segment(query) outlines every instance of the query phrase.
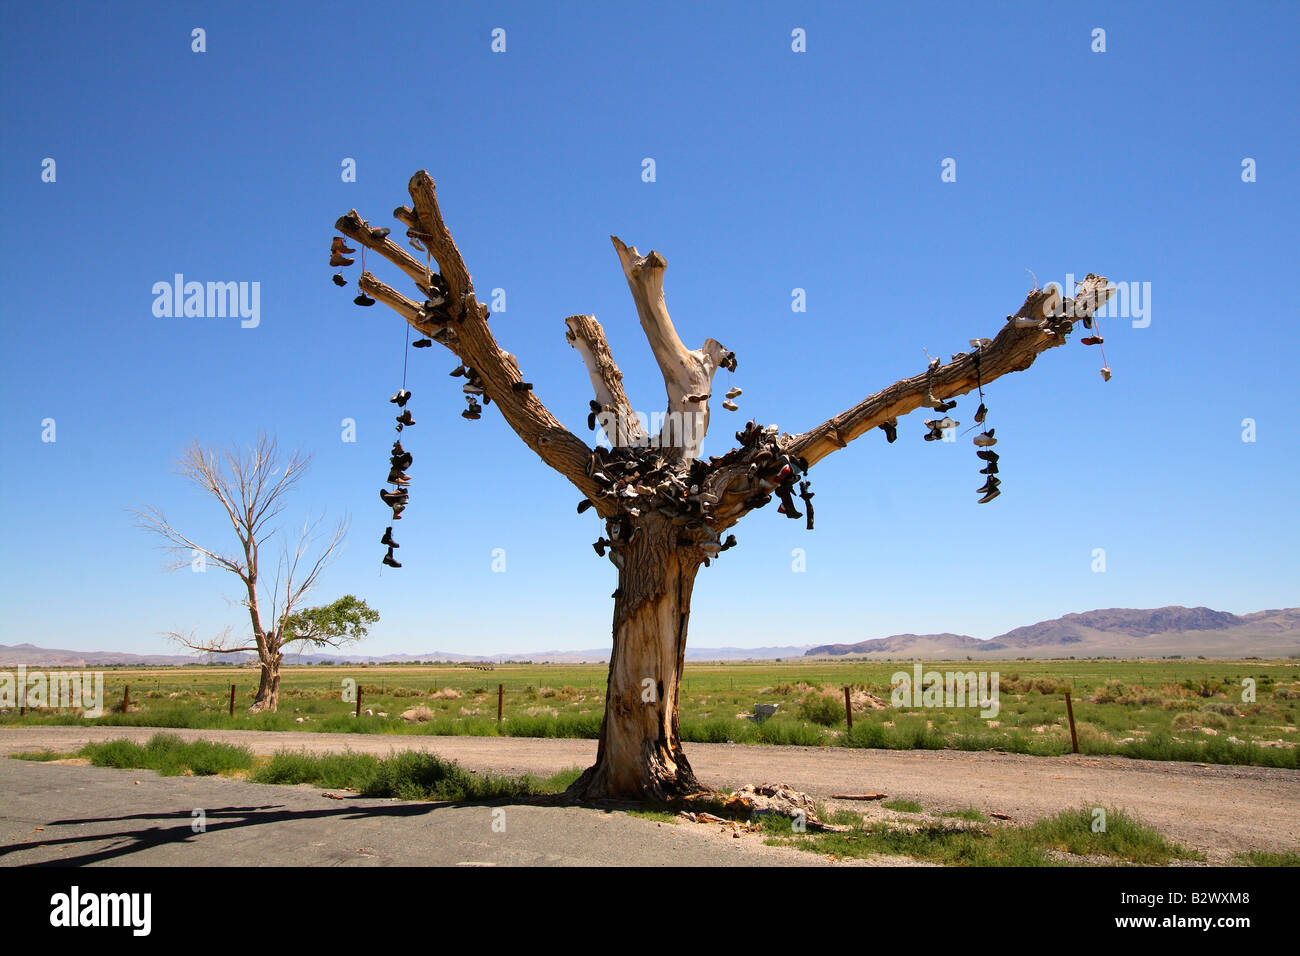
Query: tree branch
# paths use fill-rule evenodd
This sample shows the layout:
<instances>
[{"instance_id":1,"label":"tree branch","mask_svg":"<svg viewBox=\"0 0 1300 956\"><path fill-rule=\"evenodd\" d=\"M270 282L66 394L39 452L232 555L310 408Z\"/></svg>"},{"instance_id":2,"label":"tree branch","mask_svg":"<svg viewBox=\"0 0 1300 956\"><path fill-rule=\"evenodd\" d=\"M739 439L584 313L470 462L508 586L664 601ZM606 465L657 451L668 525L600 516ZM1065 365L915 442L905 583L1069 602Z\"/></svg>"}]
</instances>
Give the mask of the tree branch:
<instances>
[{"instance_id":1,"label":"tree branch","mask_svg":"<svg viewBox=\"0 0 1300 956\"><path fill-rule=\"evenodd\" d=\"M710 337L699 350L687 350L678 335L667 310L663 290L663 278L667 260L653 250L643 258L635 247L627 247L617 236L611 236L637 309L640 322L664 379L668 401L668 416L660 435L660 446L670 458L693 460L697 456L709 423L709 399L714 372L722 364L734 368L734 355Z\"/></svg>"},{"instance_id":2,"label":"tree branch","mask_svg":"<svg viewBox=\"0 0 1300 956\"><path fill-rule=\"evenodd\" d=\"M608 427L605 431L611 445L634 445L644 442L646 435L627 397L622 384L623 374L612 357L602 326L592 316L574 315L565 319L567 340L580 354L588 370L597 403L614 416L613 435Z\"/></svg>"},{"instance_id":3,"label":"tree branch","mask_svg":"<svg viewBox=\"0 0 1300 956\"><path fill-rule=\"evenodd\" d=\"M508 425L544 462L570 480L585 495L595 501L598 513L608 516L614 512L614 503L598 499L600 488L587 473L593 450L568 430L551 413L530 389L515 388L523 381L515 358L500 347L487 325L488 309L476 301L470 274L441 216L432 178L422 169L413 176L408 185L414 208L398 207L394 215L408 226L435 259L448 292L443 310L447 332L444 344L479 375L487 395L499 407ZM375 240L354 211L336 222L339 231L383 255L419 284L427 283L427 270L391 240ZM380 298L380 284L373 276L363 280L367 290L427 335L431 329L411 311L420 307L394 291Z\"/></svg>"},{"instance_id":4,"label":"tree branch","mask_svg":"<svg viewBox=\"0 0 1300 956\"><path fill-rule=\"evenodd\" d=\"M1090 274L1080 281L1074 298L1063 301L1055 290L1036 290L1029 293L1023 305L987 347L980 349L979 381L986 385L1005 374L1028 369L1041 352L1062 344L1074 321L1090 316L1114 294L1106 278ZM806 460L810 466L872 429L923 406L929 383L935 396L947 399L968 393L978 386L974 354L966 353L935 370L932 379L925 373L900 381L868 397L850 409L791 439L785 450Z\"/></svg>"}]
</instances>

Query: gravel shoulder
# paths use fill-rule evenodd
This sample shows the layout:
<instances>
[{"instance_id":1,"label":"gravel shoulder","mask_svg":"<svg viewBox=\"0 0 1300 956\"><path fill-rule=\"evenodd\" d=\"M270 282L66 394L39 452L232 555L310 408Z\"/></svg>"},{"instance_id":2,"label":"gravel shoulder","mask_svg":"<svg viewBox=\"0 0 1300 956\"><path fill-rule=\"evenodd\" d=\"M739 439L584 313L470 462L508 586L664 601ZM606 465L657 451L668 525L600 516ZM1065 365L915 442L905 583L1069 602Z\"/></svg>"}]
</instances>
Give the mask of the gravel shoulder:
<instances>
[{"instance_id":1,"label":"gravel shoulder","mask_svg":"<svg viewBox=\"0 0 1300 956\"><path fill-rule=\"evenodd\" d=\"M690 743L686 752L700 780L709 786L734 788L748 783L781 782L825 800L839 793L885 792L889 797L914 800L930 811L976 809L1007 814L1014 823L1027 823L1060 810L1101 805L1125 808L1178 842L1205 851L1211 863L1229 861L1234 854L1248 850L1276 852L1300 850L1300 773L1291 770L1088 757L1034 757L993 752L889 751ZM408 749L431 751L477 770L544 775L592 763L597 747L593 740L201 730L177 730L181 737L241 744L260 755L291 748L319 752L353 751L381 755ZM88 742L123 737L143 741L159 729L131 727L0 727L0 754L46 749L70 753ZM75 773L120 773L89 768L57 766L50 770ZM41 766L27 762L3 760L6 784L12 768ZM635 820L660 834L682 827ZM269 788L221 780L206 782L212 786ZM271 788L273 794L300 788Z\"/></svg>"}]
</instances>

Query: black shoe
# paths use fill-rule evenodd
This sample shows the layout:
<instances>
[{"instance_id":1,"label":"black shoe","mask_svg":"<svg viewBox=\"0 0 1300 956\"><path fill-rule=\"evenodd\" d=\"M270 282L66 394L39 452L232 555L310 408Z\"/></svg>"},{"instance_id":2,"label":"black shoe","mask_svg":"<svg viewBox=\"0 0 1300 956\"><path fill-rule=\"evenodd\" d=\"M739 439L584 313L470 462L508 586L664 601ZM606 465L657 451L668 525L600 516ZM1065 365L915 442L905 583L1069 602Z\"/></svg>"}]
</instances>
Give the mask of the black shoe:
<instances>
[{"instance_id":1,"label":"black shoe","mask_svg":"<svg viewBox=\"0 0 1300 956\"><path fill-rule=\"evenodd\" d=\"M990 475L994 475L998 473L998 466L996 461L990 461L985 468L979 470L979 474Z\"/></svg>"},{"instance_id":2,"label":"black shoe","mask_svg":"<svg viewBox=\"0 0 1300 956\"><path fill-rule=\"evenodd\" d=\"M392 540L391 534L393 529L390 525L386 530L380 542L381 544L389 546L391 548L397 548L401 546Z\"/></svg>"},{"instance_id":3,"label":"black shoe","mask_svg":"<svg viewBox=\"0 0 1300 956\"><path fill-rule=\"evenodd\" d=\"M390 403L397 404L400 408L404 408L411 396L411 392L402 387L395 395L390 398Z\"/></svg>"},{"instance_id":4,"label":"black shoe","mask_svg":"<svg viewBox=\"0 0 1300 956\"><path fill-rule=\"evenodd\" d=\"M415 423L409 408L403 410L402 415L396 417L396 421L403 426L413 426Z\"/></svg>"},{"instance_id":5,"label":"black shoe","mask_svg":"<svg viewBox=\"0 0 1300 956\"><path fill-rule=\"evenodd\" d=\"M978 424L983 424L987 414L987 409L984 403L981 402L974 416L974 421Z\"/></svg>"},{"instance_id":6,"label":"black shoe","mask_svg":"<svg viewBox=\"0 0 1300 956\"><path fill-rule=\"evenodd\" d=\"M403 566L398 562L394 558L391 546L382 561L383 564L394 568L399 568Z\"/></svg>"},{"instance_id":7,"label":"black shoe","mask_svg":"<svg viewBox=\"0 0 1300 956\"><path fill-rule=\"evenodd\" d=\"M409 452L398 455L390 456L390 463L393 467L404 471L410 467L413 462L413 456Z\"/></svg>"},{"instance_id":8,"label":"black shoe","mask_svg":"<svg viewBox=\"0 0 1300 956\"><path fill-rule=\"evenodd\" d=\"M605 557L605 548L612 543L603 537L602 537L592 544L593 548L600 557Z\"/></svg>"},{"instance_id":9,"label":"black shoe","mask_svg":"<svg viewBox=\"0 0 1300 956\"><path fill-rule=\"evenodd\" d=\"M420 338L412 343L412 348L428 348L432 346L432 341L427 338Z\"/></svg>"},{"instance_id":10,"label":"black shoe","mask_svg":"<svg viewBox=\"0 0 1300 956\"><path fill-rule=\"evenodd\" d=\"M878 427L885 431L888 443L892 443L896 441L897 437L897 419L892 419L883 423Z\"/></svg>"},{"instance_id":11,"label":"black shoe","mask_svg":"<svg viewBox=\"0 0 1300 956\"><path fill-rule=\"evenodd\" d=\"M719 552L725 551L736 546L737 542L734 534L730 534L725 540L719 549Z\"/></svg>"},{"instance_id":12,"label":"black shoe","mask_svg":"<svg viewBox=\"0 0 1300 956\"><path fill-rule=\"evenodd\" d=\"M997 488L1000 484L1000 480L994 476L990 475L984 485L977 489L976 494L986 494Z\"/></svg>"},{"instance_id":13,"label":"black shoe","mask_svg":"<svg viewBox=\"0 0 1300 956\"><path fill-rule=\"evenodd\" d=\"M999 454L995 452L985 449L980 449L977 453L977 457L988 462L996 462L999 458Z\"/></svg>"},{"instance_id":14,"label":"black shoe","mask_svg":"<svg viewBox=\"0 0 1300 956\"><path fill-rule=\"evenodd\" d=\"M391 230L386 227L379 227L370 229L370 235L373 240L378 241L382 241L389 235Z\"/></svg>"},{"instance_id":15,"label":"black shoe","mask_svg":"<svg viewBox=\"0 0 1300 956\"><path fill-rule=\"evenodd\" d=\"M459 365L448 374L452 377L462 377L466 375L466 369L464 365Z\"/></svg>"},{"instance_id":16,"label":"black shoe","mask_svg":"<svg viewBox=\"0 0 1300 956\"><path fill-rule=\"evenodd\" d=\"M1000 490L996 488L991 490L982 498L977 503L981 504L989 502L1000 495Z\"/></svg>"},{"instance_id":17,"label":"black shoe","mask_svg":"<svg viewBox=\"0 0 1300 956\"><path fill-rule=\"evenodd\" d=\"M591 499L585 498L577 504L577 513L581 514L590 509L594 503Z\"/></svg>"},{"instance_id":18,"label":"black shoe","mask_svg":"<svg viewBox=\"0 0 1300 956\"><path fill-rule=\"evenodd\" d=\"M369 297L363 292L353 299L355 305L366 307L372 306L375 304L375 300Z\"/></svg>"},{"instance_id":19,"label":"black shoe","mask_svg":"<svg viewBox=\"0 0 1300 956\"><path fill-rule=\"evenodd\" d=\"M341 287L346 286L347 281L341 273L335 273L332 278L335 285Z\"/></svg>"},{"instance_id":20,"label":"black shoe","mask_svg":"<svg viewBox=\"0 0 1300 956\"><path fill-rule=\"evenodd\" d=\"M518 392L523 392L532 390L533 386L531 382L520 382L512 383L511 389Z\"/></svg>"}]
</instances>

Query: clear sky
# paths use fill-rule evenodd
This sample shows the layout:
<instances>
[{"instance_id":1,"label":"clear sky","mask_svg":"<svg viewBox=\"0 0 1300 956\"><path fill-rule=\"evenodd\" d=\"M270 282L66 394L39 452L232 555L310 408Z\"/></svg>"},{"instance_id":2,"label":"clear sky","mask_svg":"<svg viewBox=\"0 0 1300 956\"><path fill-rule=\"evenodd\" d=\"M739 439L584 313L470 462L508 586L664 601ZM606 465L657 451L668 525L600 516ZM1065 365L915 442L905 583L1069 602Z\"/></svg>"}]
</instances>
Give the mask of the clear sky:
<instances>
[{"instance_id":1,"label":"clear sky","mask_svg":"<svg viewBox=\"0 0 1300 956\"><path fill-rule=\"evenodd\" d=\"M428 169L482 299L499 287L508 298L491 325L550 409L583 438L590 383L561 320L580 311L602 321L636 407L661 409L664 390L607 236L665 255L667 304L688 346L712 335L737 352L741 412L717 409L705 453L722 454L749 416L797 433L894 381L997 331L1033 284L1098 272L1141 292L1145 317L1102 320L1113 380L1102 382L1098 352L1073 341L986 390L1004 479L999 500L977 506L978 462L968 433L952 444L922 442L924 411L902 420L897 444L875 431L813 468L817 530L763 509L734 528L741 545L699 576L690 634L694 646L805 644L944 630L989 637L1021 624L1096 607L1201 604L1238 613L1297 604L1297 272L1300 145L1296 117L1300 9L1294 3L380 4L4 4L1 181L10 224L0 236L0 317L4 332L0 427L0 642L160 653L168 629L209 633L245 622L231 576L163 571L163 557L127 510L155 503L191 535L224 548L233 542L216 505L175 477L170 464L187 442L251 442L261 428L316 457L290 515L352 515L350 543L315 597L354 592L381 612L370 651L483 653L608 646L615 569L591 550L599 519L574 514L579 495L521 444L492 407L468 423L448 352L435 348L410 355L412 503L398 527L402 570L381 568L382 503L405 325L383 306L363 311L331 283L326 254L335 218L353 208L384 225L415 169ZM155 317L153 285L185 280L260 282L260 319ZM374 271L405 290L397 271L379 261ZM192 52L192 29L206 30L206 52ZM791 311L793 289L805 289L807 312ZM505 53L491 50L493 29L505 29ZM968 427L974 401L951 413Z\"/></svg>"}]
</instances>

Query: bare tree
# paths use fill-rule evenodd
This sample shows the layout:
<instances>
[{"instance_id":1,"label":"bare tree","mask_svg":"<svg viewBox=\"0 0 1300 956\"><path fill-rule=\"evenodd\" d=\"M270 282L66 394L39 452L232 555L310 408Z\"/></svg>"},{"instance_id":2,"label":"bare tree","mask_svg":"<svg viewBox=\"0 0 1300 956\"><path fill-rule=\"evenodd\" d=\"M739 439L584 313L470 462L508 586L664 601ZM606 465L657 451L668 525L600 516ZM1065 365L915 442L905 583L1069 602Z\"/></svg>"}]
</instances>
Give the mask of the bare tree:
<instances>
[{"instance_id":1,"label":"bare tree","mask_svg":"<svg viewBox=\"0 0 1300 956\"><path fill-rule=\"evenodd\" d=\"M488 325L489 310L476 299L470 275L442 217L430 175L419 170L408 183L412 204L394 210L419 258L351 211L336 222L336 230L388 260L415 283L424 302L408 297L364 271L357 286L401 315L412 326L453 353L522 441L582 492L579 512L591 507L606 524L606 535L595 545L617 567L607 698L596 763L572 786L571 794L579 799L616 798L662 799L701 790L680 743L678 704L692 591L698 570L735 541L720 536L750 511L780 497L786 517L800 517L793 500L796 481L811 466L878 426L892 437L897 418L923 406L935 408L1005 374L1028 368L1042 351L1061 344L1077 319L1088 319L1109 297L1108 280L1089 273L1069 300L1057 290L1033 290L992 340L972 340L974 349L885 388L802 434L790 435L750 422L728 453L705 460L696 457L708 422L712 377L719 367L735 368L735 355L712 338L693 351L683 344L669 316L662 291L666 260L654 250L645 256L611 236L642 326L662 373L668 398L663 428L655 436L629 403L601 326L591 315L566 318L566 337L583 358L595 391L589 428L598 416L613 448L590 447L561 424L522 378L516 358L499 347ZM808 486L798 484L811 520Z\"/></svg>"},{"instance_id":2,"label":"bare tree","mask_svg":"<svg viewBox=\"0 0 1300 956\"><path fill-rule=\"evenodd\" d=\"M230 629L208 640L171 631L169 636L182 646L208 654L256 653L260 664L260 685L250 711L277 710L283 652L290 644L336 647L359 639L378 616L351 594L323 608L302 609L304 598L315 587L322 572L338 555L349 523L343 518L330 531L321 533L322 519L308 520L294 538L286 538L271 554L275 564L269 568L263 566L269 542L280 531L273 523L285 509L287 498L309 466L311 457L296 452L283 460L274 439L261 433L252 448L233 447L219 451L204 448L195 440L177 461L178 474L218 499L238 540L238 551L227 553L205 548L175 528L157 507L134 512L141 527L162 537L175 557L170 570L193 566L196 561L229 572L240 580L243 590L239 603L248 609L252 635L233 636Z\"/></svg>"}]
</instances>

